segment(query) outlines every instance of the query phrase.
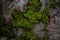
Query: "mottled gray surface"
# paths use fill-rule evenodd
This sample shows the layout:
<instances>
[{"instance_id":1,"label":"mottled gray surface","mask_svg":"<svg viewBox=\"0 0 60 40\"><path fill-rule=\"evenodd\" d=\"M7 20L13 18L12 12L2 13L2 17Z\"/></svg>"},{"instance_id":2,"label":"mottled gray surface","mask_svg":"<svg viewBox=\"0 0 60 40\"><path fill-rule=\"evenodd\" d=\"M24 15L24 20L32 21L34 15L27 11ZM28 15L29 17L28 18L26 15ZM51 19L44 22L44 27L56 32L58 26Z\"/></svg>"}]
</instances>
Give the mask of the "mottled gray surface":
<instances>
[{"instance_id":1,"label":"mottled gray surface","mask_svg":"<svg viewBox=\"0 0 60 40\"><path fill-rule=\"evenodd\" d=\"M41 4L42 4L41 11L44 10L44 9L46 5L45 6L46 0L40 0Z\"/></svg>"},{"instance_id":2,"label":"mottled gray surface","mask_svg":"<svg viewBox=\"0 0 60 40\"><path fill-rule=\"evenodd\" d=\"M0 37L0 40L7 40L7 38L6 37L2 37L1 39Z\"/></svg>"},{"instance_id":3,"label":"mottled gray surface","mask_svg":"<svg viewBox=\"0 0 60 40\"><path fill-rule=\"evenodd\" d=\"M20 36L22 33L22 29L20 27L17 31L17 36Z\"/></svg>"},{"instance_id":4,"label":"mottled gray surface","mask_svg":"<svg viewBox=\"0 0 60 40\"><path fill-rule=\"evenodd\" d=\"M51 39L56 40L60 40L60 15L59 10L53 10L53 13L51 10L52 13L51 14L50 23L47 28L48 30L48 32L50 36L50 40L53 40ZM55 14L56 14L56 15L55 16Z\"/></svg>"},{"instance_id":5,"label":"mottled gray surface","mask_svg":"<svg viewBox=\"0 0 60 40\"><path fill-rule=\"evenodd\" d=\"M44 28L44 24L43 23L39 23L38 25L37 23L32 31L39 36L43 36L45 32L44 31L40 31Z\"/></svg>"}]
</instances>

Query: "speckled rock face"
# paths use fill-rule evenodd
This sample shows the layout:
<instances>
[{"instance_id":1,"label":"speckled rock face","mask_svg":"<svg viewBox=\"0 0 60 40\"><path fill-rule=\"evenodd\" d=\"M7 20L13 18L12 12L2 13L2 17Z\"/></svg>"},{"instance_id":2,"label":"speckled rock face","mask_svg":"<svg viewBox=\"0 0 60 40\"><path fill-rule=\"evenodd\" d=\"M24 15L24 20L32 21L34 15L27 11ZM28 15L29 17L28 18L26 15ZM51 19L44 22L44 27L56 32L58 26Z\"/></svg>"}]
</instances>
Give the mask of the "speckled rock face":
<instances>
[{"instance_id":1,"label":"speckled rock face","mask_svg":"<svg viewBox=\"0 0 60 40\"><path fill-rule=\"evenodd\" d=\"M46 0L40 0L40 1L42 5L41 10L44 10L45 6Z\"/></svg>"},{"instance_id":2,"label":"speckled rock face","mask_svg":"<svg viewBox=\"0 0 60 40\"><path fill-rule=\"evenodd\" d=\"M36 24L34 29L32 31L36 34L41 37L44 36L45 31L44 33L44 31L40 31L44 28L44 24L42 23L38 24Z\"/></svg>"},{"instance_id":3,"label":"speckled rock face","mask_svg":"<svg viewBox=\"0 0 60 40\"><path fill-rule=\"evenodd\" d=\"M20 36L22 33L22 29L20 27L17 31L17 36Z\"/></svg>"},{"instance_id":4,"label":"speckled rock face","mask_svg":"<svg viewBox=\"0 0 60 40\"><path fill-rule=\"evenodd\" d=\"M49 23L47 30L48 28L48 32L50 36L50 40L60 40L60 14L59 10L56 11L55 9L52 14L52 16L53 16L55 17L51 17L50 24ZM57 15L54 15L55 14Z\"/></svg>"},{"instance_id":5,"label":"speckled rock face","mask_svg":"<svg viewBox=\"0 0 60 40\"><path fill-rule=\"evenodd\" d=\"M25 6L28 2L28 0L15 0L16 3L15 4L16 8L17 6L23 13L24 9L23 10L24 4Z\"/></svg>"}]
</instances>

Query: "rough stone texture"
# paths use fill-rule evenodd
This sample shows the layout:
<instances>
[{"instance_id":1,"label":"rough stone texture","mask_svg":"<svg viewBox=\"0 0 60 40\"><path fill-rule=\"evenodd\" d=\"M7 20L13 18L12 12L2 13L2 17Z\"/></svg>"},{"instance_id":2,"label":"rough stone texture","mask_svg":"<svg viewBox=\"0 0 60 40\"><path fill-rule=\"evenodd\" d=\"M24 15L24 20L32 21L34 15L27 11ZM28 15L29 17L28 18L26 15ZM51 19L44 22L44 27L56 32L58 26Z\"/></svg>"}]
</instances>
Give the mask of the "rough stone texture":
<instances>
[{"instance_id":1,"label":"rough stone texture","mask_svg":"<svg viewBox=\"0 0 60 40\"><path fill-rule=\"evenodd\" d=\"M17 31L17 36L20 36L22 33L22 29L20 27Z\"/></svg>"},{"instance_id":2,"label":"rough stone texture","mask_svg":"<svg viewBox=\"0 0 60 40\"><path fill-rule=\"evenodd\" d=\"M37 23L32 31L36 34L41 37L44 36L45 31L44 33L44 31L40 31L44 28L44 24L42 23L38 24Z\"/></svg>"},{"instance_id":3,"label":"rough stone texture","mask_svg":"<svg viewBox=\"0 0 60 40\"><path fill-rule=\"evenodd\" d=\"M60 31L60 14L59 10L54 10L51 14L50 23L47 28L48 30L48 32L50 36L50 40L60 40L60 33L59 35Z\"/></svg>"},{"instance_id":4,"label":"rough stone texture","mask_svg":"<svg viewBox=\"0 0 60 40\"><path fill-rule=\"evenodd\" d=\"M40 0L41 4L42 4L41 11L44 10L44 9L46 5L45 6L46 0Z\"/></svg>"},{"instance_id":5,"label":"rough stone texture","mask_svg":"<svg viewBox=\"0 0 60 40\"><path fill-rule=\"evenodd\" d=\"M11 13L14 8L16 8L20 9L21 13L22 12L25 10L23 9L24 5L26 5L28 2L28 0L15 0L11 2L9 1L11 0L3 0L1 1L3 5L2 4L3 8L2 11L3 9L3 17L4 17L7 24L8 24L11 19L12 21L12 18Z\"/></svg>"},{"instance_id":6,"label":"rough stone texture","mask_svg":"<svg viewBox=\"0 0 60 40\"><path fill-rule=\"evenodd\" d=\"M0 37L0 40L7 40L7 38L6 37L2 37L1 39Z\"/></svg>"}]
</instances>

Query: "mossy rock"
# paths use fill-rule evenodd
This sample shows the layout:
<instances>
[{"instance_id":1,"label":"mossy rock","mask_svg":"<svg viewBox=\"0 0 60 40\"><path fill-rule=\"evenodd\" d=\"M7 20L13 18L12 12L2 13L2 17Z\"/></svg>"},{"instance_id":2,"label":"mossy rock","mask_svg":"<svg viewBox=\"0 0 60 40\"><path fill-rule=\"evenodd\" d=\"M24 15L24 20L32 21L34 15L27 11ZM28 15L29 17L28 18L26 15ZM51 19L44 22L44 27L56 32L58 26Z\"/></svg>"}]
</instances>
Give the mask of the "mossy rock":
<instances>
[{"instance_id":1,"label":"mossy rock","mask_svg":"<svg viewBox=\"0 0 60 40\"><path fill-rule=\"evenodd\" d=\"M24 7L25 11L23 14L22 12L15 9L13 10L12 14L13 18L12 25L17 27L21 27L27 29L33 29L35 24L40 22L47 23L49 22L48 14L50 11L47 7L45 10L41 11L40 10L40 6L38 0L33 1L35 0L30 0L30 4L32 5L26 6ZM35 9L37 6L38 10ZM36 3L35 4L35 2L36 2ZM37 5L36 6L36 4L37 4Z\"/></svg>"},{"instance_id":2,"label":"mossy rock","mask_svg":"<svg viewBox=\"0 0 60 40\"><path fill-rule=\"evenodd\" d=\"M0 30L1 32L0 33L3 33L1 34L10 38L10 37L14 38L12 37L16 36L13 30L15 28L19 28L20 27L29 31L24 31L21 36L22 39L25 40L25 39L28 40L34 40L35 36L33 32L30 31L34 28L34 27L36 23L38 23L42 22L46 24L49 22L48 14L50 11L47 7L45 10L41 11L40 12L41 4L40 5L39 0L28 0L30 1L30 5L28 6L24 6L24 8L25 12L22 12L19 10L14 9L12 12L12 15L13 19L10 24L10 25L5 24L5 18L4 20L3 15L1 16L0 14ZM2 7L0 3L1 8L0 6L0 12L1 10L2 11ZM12 1L14 0L10 0ZM1 13L2 13L2 12L1 12Z\"/></svg>"}]
</instances>

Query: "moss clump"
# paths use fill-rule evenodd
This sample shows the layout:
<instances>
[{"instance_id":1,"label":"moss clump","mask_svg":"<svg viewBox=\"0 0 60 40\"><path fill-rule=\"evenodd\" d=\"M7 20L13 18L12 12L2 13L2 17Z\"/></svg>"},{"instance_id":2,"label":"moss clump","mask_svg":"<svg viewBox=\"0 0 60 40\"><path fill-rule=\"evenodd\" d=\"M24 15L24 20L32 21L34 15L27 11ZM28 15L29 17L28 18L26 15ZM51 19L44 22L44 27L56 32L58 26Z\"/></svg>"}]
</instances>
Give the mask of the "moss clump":
<instances>
[{"instance_id":1,"label":"moss clump","mask_svg":"<svg viewBox=\"0 0 60 40\"><path fill-rule=\"evenodd\" d=\"M23 32L20 38L22 40L34 40L35 36L34 33L31 32L31 31L34 27L35 24L41 22L42 22L46 24L50 22L49 21L48 15L50 12L49 8L45 8L45 10L41 11L40 12L40 7L41 7L39 2L37 1L39 0L28 0L30 1L30 5L24 7L25 12L23 14L22 12L15 9L14 9L12 13L13 19L11 23L12 23L12 26L16 27L20 27L26 30L24 31ZM27 30L29 31L26 31Z\"/></svg>"},{"instance_id":2,"label":"moss clump","mask_svg":"<svg viewBox=\"0 0 60 40\"><path fill-rule=\"evenodd\" d=\"M57 1L57 6L60 7L60 0L58 3Z\"/></svg>"},{"instance_id":3,"label":"moss clump","mask_svg":"<svg viewBox=\"0 0 60 40\"><path fill-rule=\"evenodd\" d=\"M49 21L48 14L50 11L47 7L45 10L41 11L40 12L41 5L38 0L28 0L30 1L30 5L29 6L25 6L24 8L25 12L24 13L18 10L14 9L12 12L13 19L9 25L5 24L5 22L3 18L1 18L0 22L0 24L1 28L0 26L1 32L0 33L1 33L6 36L9 37L14 37L15 35L14 31L12 30L15 28L19 28L20 27L29 31L23 31L23 34L21 36L22 39L25 40L25 39L28 40L32 40L35 38L34 35L35 37L34 33L31 32L31 31L34 27L36 23L42 22L47 24ZM0 16L1 17L1 14ZM3 27L3 25L4 25L4 26Z\"/></svg>"},{"instance_id":4,"label":"moss clump","mask_svg":"<svg viewBox=\"0 0 60 40\"><path fill-rule=\"evenodd\" d=\"M40 38L40 40L49 40L49 38L46 34L45 36Z\"/></svg>"},{"instance_id":5,"label":"moss clump","mask_svg":"<svg viewBox=\"0 0 60 40\"><path fill-rule=\"evenodd\" d=\"M24 31L20 37L21 40L34 40L35 38L35 34L31 31Z\"/></svg>"},{"instance_id":6,"label":"moss clump","mask_svg":"<svg viewBox=\"0 0 60 40\"><path fill-rule=\"evenodd\" d=\"M20 11L19 12L16 10L16 12L14 10L13 16L14 18L12 22L12 25L17 27L21 27L26 29L32 29L34 27L34 24L28 20L26 17L24 17L24 15ZM15 9L14 9L15 10Z\"/></svg>"},{"instance_id":7,"label":"moss clump","mask_svg":"<svg viewBox=\"0 0 60 40\"><path fill-rule=\"evenodd\" d=\"M48 23L48 17L47 14L44 13L45 12L37 11L35 12L29 9L29 10L27 10L23 15L21 12L19 12L16 10L16 12L15 11L13 12L13 17L15 18L13 19L12 24L13 26L17 26L18 28L19 26L26 29L31 29L34 28L35 23L38 23L38 22ZM14 9L15 10L15 9Z\"/></svg>"},{"instance_id":8,"label":"moss clump","mask_svg":"<svg viewBox=\"0 0 60 40\"><path fill-rule=\"evenodd\" d=\"M14 26L18 26L19 28L19 26L26 29L33 29L36 22L37 23L39 22L48 23L49 20L47 19L49 19L47 15L48 15L49 11L49 9L48 8L44 9L46 10L40 11L40 5L39 6L40 2L39 4L38 0L33 1L35 0L30 0L30 4L31 5L27 6L24 7L25 11L23 14L22 12L15 10L17 9L14 9L12 15L13 15L13 19L12 24ZM38 8L39 10L35 9ZM36 6L36 4L37 4L37 5Z\"/></svg>"},{"instance_id":9,"label":"moss clump","mask_svg":"<svg viewBox=\"0 0 60 40\"><path fill-rule=\"evenodd\" d=\"M50 8L56 8L56 4L57 4L56 0L51 0L50 4Z\"/></svg>"},{"instance_id":10,"label":"moss clump","mask_svg":"<svg viewBox=\"0 0 60 40\"><path fill-rule=\"evenodd\" d=\"M42 11L40 11L41 5L40 7L41 4L37 1L39 0L30 0L30 5L26 6L24 6L24 8L25 12L23 14L21 11L14 9L12 13L13 18L12 22L12 26L16 27L20 27L25 29L25 31L23 31L22 36L21 34L20 40L34 40L35 36L33 32L30 31L34 28L34 26L35 24L41 22L45 23L45 24L49 23L49 20L48 15L50 12L49 8L46 8ZM26 31L27 30L29 31Z\"/></svg>"}]
</instances>

